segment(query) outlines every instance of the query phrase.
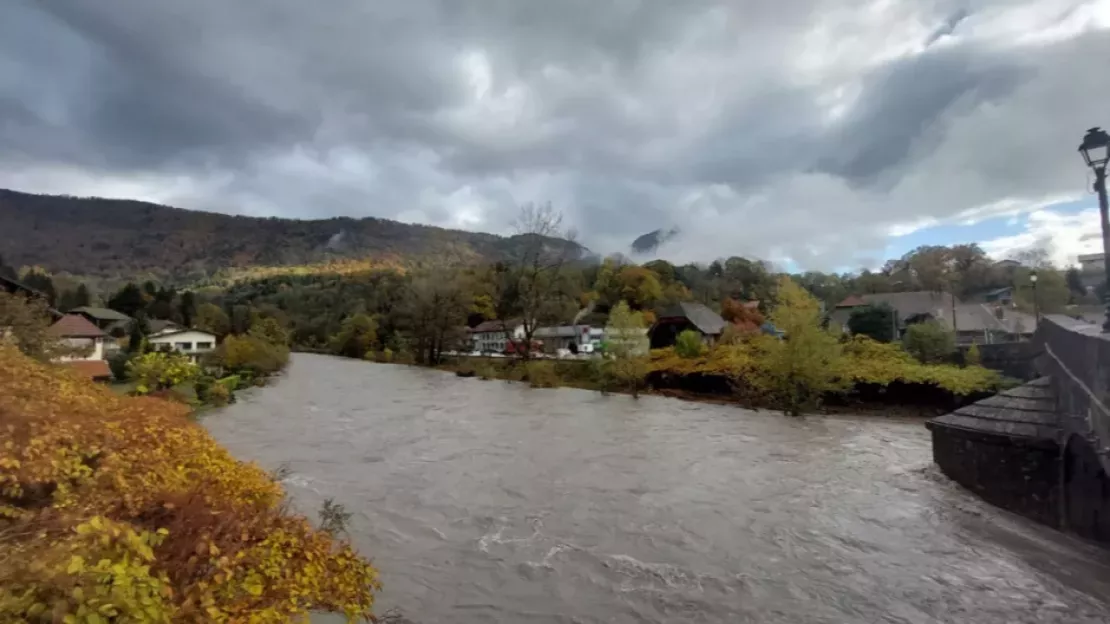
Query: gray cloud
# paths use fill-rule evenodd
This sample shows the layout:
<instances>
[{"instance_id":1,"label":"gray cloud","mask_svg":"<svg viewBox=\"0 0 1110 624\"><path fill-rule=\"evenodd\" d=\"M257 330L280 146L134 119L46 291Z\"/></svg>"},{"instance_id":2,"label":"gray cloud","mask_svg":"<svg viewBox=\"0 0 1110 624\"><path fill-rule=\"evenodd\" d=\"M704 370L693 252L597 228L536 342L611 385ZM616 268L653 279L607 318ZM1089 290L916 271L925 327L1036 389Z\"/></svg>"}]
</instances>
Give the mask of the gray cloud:
<instances>
[{"instance_id":1,"label":"gray cloud","mask_svg":"<svg viewBox=\"0 0 1110 624\"><path fill-rule=\"evenodd\" d=\"M678 225L682 232L659 251L682 261L737 253L819 267L851 265L880 255L892 226L1024 205L1082 193L1072 146L1085 128L1098 123L1110 95L1110 77L1095 71L1110 54L1110 16L1096 14L1094 0L951 0L858 4L834 0L650 2L545 2L520 0L373 2L342 0L321 5L290 0L260 2L109 0L79 4L13 0L0 29L0 183L42 192L123 193L195 208L296 217L374 216L504 232L519 202L551 201L566 212L583 242L600 251L623 250L640 233Z\"/></svg>"}]
</instances>

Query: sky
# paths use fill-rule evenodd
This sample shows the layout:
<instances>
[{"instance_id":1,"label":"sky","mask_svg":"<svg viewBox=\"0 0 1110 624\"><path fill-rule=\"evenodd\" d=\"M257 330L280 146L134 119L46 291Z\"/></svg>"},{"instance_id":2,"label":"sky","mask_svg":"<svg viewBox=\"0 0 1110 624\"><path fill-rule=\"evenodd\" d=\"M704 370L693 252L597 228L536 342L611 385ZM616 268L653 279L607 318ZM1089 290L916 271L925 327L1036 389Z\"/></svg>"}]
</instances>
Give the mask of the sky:
<instances>
[{"instance_id":1,"label":"sky","mask_svg":"<svg viewBox=\"0 0 1110 624\"><path fill-rule=\"evenodd\" d=\"M977 242L999 259L1030 246L1045 246L1060 265L1101 247L1092 180L1076 149L1088 127L1110 124L1110 0L684 0L469 0L333 0L323 4L297 0L101 0L86 2L5 1L0 25L0 186L33 192L137 198L200 210L283 217L369 216L507 234L521 204L550 202L595 253L627 252L635 237L658 228L680 228L655 254L682 263L740 254L807 271L874 267L921 244Z\"/></svg>"}]
</instances>

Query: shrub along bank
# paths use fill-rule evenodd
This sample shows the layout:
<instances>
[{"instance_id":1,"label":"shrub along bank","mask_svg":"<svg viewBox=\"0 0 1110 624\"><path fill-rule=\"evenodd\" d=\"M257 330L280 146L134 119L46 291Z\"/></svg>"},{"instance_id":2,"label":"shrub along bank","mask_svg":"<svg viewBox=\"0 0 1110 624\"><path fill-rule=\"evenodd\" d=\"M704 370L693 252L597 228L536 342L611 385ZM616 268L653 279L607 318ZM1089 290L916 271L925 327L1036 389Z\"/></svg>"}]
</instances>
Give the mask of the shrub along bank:
<instances>
[{"instance_id":1,"label":"shrub along bank","mask_svg":"<svg viewBox=\"0 0 1110 624\"><path fill-rule=\"evenodd\" d=\"M881 343L863 336L857 336L840 345L835 357L823 364L831 384L820 393L824 403L846 403L856 401L931 406L945 409L998 391L1004 380L998 373L978 366L961 367L948 364L922 364L895 343ZM683 358L672 349L653 350L648 367L648 380L653 387L678 389L692 392L712 394L734 394L744 402L769 407L782 407L767 389L769 377L773 374L767 367L766 347L771 337L730 345L720 345L697 357Z\"/></svg>"},{"instance_id":2,"label":"shrub along bank","mask_svg":"<svg viewBox=\"0 0 1110 624\"><path fill-rule=\"evenodd\" d=\"M119 396L63 370L33 361L9 346L0 345L0 419L3 429L0 464L0 621L55 622L284 621L312 610L339 612L351 617L369 616L378 582L376 571L343 539L313 528L305 518L284 512L281 487L257 466L236 461L188 416L188 407L151 398Z\"/></svg>"}]
</instances>

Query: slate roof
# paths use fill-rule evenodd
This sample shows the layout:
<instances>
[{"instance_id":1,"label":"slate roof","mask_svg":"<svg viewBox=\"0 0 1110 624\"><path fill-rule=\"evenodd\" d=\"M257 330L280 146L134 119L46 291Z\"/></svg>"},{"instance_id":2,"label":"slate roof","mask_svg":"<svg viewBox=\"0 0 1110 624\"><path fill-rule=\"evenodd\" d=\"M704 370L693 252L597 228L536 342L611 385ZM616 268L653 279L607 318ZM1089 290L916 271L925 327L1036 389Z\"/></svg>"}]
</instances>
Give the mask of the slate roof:
<instances>
[{"instance_id":1,"label":"slate roof","mask_svg":"<svg viewBox=\"0 0 1110 624\"><path fill-rule=\"evenodd\" d=\"M67 314L48 328L48 333L52 336L62 338L92 338L105 337L108 335L83 316L76 314Z\"/></svg>"},{"instance_id":2,"label":"slate roof","mask_svg":"<svg viewBox=\"0 0 1110 624\"><path fill-rule=\"evenodd\" d=\"M670 318L685 318L704 334L709 335L719 335L727 324L722 317L704 305L696 302L684 302L661 309L656 315L659 320Z\"/></svg>"},{"instance_id":3,"label":"slate roof","mask_svg":"<svg viewBox=\"0 0 1110 624\"><path fill-rule=\"evenodd\" d=\"M1061 431L1061 424L1055 410L1055 398L1049 377L1044 377L967 406L927 422L929 428L953 428L987 435L1030 440L1053 446L1057 445Z\"/></svg>"},{"instance_id":4,"label":"slate roof","mask_svg":"<svg viewBox=\"0 0 1110 624\"><path fill-rule=\"evenodd\" d=\"M198 333L210 336L214 339L216 338L215 334L207 331L193 328L185 328L174 326L169 329L156 334L152 333L148 338L151 340L155 340L178 335L185 333Z\"/></svg>"},{"instance_id":5,"label":"slate roof","mask_svg":"<svg viewBox=\"0 0 1110 624\"><path fill-rule=\"evenodd\" d=\"M181 331L184 329L178 324L172 321L161 319L154 319L147 322L151 336L162 333L168 333Z\"/></svg>"},{"instance_id":6,"label":"slate roof","mask_svg":"<svg viewBox=\"0 0 1110 624\"><path fill-rule=\"evenodd\" d=\"M107 308L91 306L81 306L71 310L70 313L74 313L86 315L99 321L128 321L132 319L123 313Z\"/></svg>"},{"instance_id":7,"label":"slate roof","mask_svg":"<svg viewBox=\"0 0 1110 624\"><path fill-rule=\"evenodd\" d=\"M1036 320L1033 315L1009 308L1003 308L1003 318L999 319L996 314L994 306L983 304L959 304L956 308L956 328L959 332L976 331L983 331L1002 332L1016 334L1032 334L1036 328ZM945 321L946 326L951 327L950 323Z\"/></svg>"},{"instance_id":8,"label":"slate roof","mask_svg":"<svg viewBox=\"0 0 1110 624\"><path fill-rule=\"evenodd\" d=\"M523 323L519 320L512 320L503 322L499 320L489 320L481 323L473 328L469 329L469 333L502 332L510 332Z\"/></svg>"}]
</instances>

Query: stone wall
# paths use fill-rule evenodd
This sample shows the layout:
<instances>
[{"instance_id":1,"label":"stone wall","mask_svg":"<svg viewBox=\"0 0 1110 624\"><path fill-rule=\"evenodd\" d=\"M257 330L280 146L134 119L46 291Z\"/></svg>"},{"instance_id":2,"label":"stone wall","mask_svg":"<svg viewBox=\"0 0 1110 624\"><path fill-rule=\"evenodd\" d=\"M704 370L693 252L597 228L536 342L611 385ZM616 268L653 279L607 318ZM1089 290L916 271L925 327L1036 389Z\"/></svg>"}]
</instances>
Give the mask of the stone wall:
<instances>
[{"instance_id":1,"label":"stone wall","mask_svg":"<svg viewBox=\"0 0 1110 624\"><path fill-rule=\"evenodd\" d=\"M977 345L980 355L981 365L989 369L997 371L1007 376L1024 381L1032 380L1037 376L1033 364L1036 351L1036 345L1028 340L1020 342L1009 342ZM970 345L959 347L961 360L965 357Z\"/></svg>"},{"instance_id":2,"label":"stone wall","mask_svg":"<svg viewBox=\"0 0 1110 624\"><path fill-rule=\"evenodd\" d=\"M950 428L932 428L933 452L934 460L947 476L990 503L1058 529L1061 494L1059 482L1060 466L1060 453L1056 445L1037 445L1028 440L982 435L976 432Z\"/></svg>"}]
</instances>

